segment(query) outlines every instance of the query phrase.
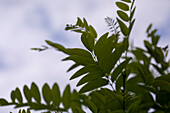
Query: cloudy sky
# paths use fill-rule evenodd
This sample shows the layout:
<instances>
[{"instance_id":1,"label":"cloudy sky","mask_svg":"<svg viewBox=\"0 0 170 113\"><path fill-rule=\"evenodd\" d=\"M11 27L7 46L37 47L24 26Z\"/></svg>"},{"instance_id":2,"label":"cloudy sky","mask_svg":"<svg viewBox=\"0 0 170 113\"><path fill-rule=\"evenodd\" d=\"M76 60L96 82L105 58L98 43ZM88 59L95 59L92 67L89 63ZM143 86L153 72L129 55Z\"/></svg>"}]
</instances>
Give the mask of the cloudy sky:
<instances>
[{"instance_id":1,"label":"cloudy sky","mask_svg":"<svg viewBox=\"0 0 170 113\"><path fill-rule=\"evenodd\" d=\"M65 55L52 49L42 52L31 51L30 48L35 47L39 47L45 44L44 40L48 39L62 44L67 47L82 47L80 40L80 35L64 31L65 25L68 23L75 23L77 17L86 18L88 22L94 26L100 36L104 33L108 31L104 18L108 16L111 17L115 17L116 8L114 4L115 0L0 0L0 98L6 98L10 101L10 92L17 87L21 88L26 84L30 87L31 82L33 81L41 87L45 82L49 82L50 86L56 82L58 83L62 91L67 84L67 83L71 83L72 89L76 87L75 86L77 80L69 81L69 77L75 72L66 73L66 70L71 66L72 62L61 62L61 59L65 57ZM135 45L142 47L143 46L142 42L146 37L145 31L148 25L152 23L155 28L158 28L158 32L162 37L159 44L164 46L170 43L170 6L170 0L136 0L136 4L137 8L135 15L136 21L131 37ZM11 107L0 107L0 113L2 112L6 113L13 109Z\"/></svg>"}]
</instances>

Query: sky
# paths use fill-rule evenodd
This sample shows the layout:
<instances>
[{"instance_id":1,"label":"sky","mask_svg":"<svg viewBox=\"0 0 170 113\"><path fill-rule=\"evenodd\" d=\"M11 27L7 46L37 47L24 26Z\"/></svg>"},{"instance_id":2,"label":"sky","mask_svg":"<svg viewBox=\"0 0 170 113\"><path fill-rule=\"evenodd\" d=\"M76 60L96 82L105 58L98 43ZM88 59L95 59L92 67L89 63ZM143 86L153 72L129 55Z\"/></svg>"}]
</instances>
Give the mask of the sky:
<instances>
[{"instance_id":1,"label":"sky","mask_svg":"<svg viewBox=\"0 0 170 113\"><path fill-rule=\"evenodd\" d=\"M78 80L69 81L69 79L74 72L73 71L66 73L67 70L73 63L69 61L63 62L60 60L66 57L63 53L51 49L41 52L33 51L29 48L38 47L46 44L44 40L50 40L61 44L67 47L83 47L80 41L80 35L70 32L66 32L64 29L66 24L75 24L77 17L81 18L85 17L89 24L92 24L97 31L99 36L109 31L104 20L105 16L116 18L116 11L115 0L94 0L0 0L0 98L6 98L9 102L10 98L10 92L18 86L21 90L25 84L30 86L33 81L41 88L43 84L47 82L51 87L56 81L59 85L62 92L68 83L71 84L71 89L76 88L75 86ZM136 0L135 4L137 7L135 14L136 21L130 38L134 41L134 45L139 47L143 47L143 40L146 39L146 29L152 22L154 28L158 28L158 32L161 36L161 41L160 39L159 45L165 46L166 44L170 45L170 6L170 0ZM11 107L0 107L0 113L9 113L9 111L17 112L17 110L12 110L13 106Z\"/></svg>"}]
</instances>

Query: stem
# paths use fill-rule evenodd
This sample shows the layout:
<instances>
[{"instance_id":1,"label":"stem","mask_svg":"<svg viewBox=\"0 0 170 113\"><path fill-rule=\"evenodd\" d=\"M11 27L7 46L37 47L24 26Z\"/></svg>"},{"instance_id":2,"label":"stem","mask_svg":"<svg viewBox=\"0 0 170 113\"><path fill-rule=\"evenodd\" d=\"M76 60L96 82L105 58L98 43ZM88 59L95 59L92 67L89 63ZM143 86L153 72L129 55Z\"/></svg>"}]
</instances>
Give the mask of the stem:
<instances>
[{"instance_id":1,"label":"stem","mask_svg":"<svg viewBox=\"0 0 170 113\"><path fill-rule=\"evenodd\" d=\"M123 110L125 111L126 110L125 103L126 105L125 100L125 96L124 98L125 94L126 82L126 70L125 70L122 75L123 77L123 91L122 89L123 96L122 94L123 98Z\"/></svg>"}]
</instances>

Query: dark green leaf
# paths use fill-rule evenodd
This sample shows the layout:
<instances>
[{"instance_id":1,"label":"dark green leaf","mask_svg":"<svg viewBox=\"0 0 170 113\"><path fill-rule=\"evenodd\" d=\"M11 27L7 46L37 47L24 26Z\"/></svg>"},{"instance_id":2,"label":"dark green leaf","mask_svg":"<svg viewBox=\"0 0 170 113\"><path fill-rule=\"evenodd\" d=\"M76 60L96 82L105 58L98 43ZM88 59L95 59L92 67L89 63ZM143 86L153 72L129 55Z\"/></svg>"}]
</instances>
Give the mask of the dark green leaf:
<instances>
[{"instance_id":1,"label":"dark green leaf","mask_svg":"<svg viewBox=\"0 0 170 113\"><path fill-rule=\"evenodd\" d=\"M130 24L129 29L129 34L130 34L132 29L135 22L135 18Z\"/></svg>"},{"instance_id":2,"label":"dark green leaf","mask_svg":"<svg viewBox=\"0 0 170 113\"><path fill-rule=\"evenodd\" d=\"M91 58L86 57L82 56L74 55L72 55L68 57L62 60L62 61L71 60L78 64L79 65L83 65L92 64L96 64L94 60Z\"/></svg>"},{"instance_id":3,"label":"dark green leaf","mask_svg":"<svg viewBox=\"0 0 170 113\"><path fill-rule=\"evenodd\" d=\"M148 34L152 26L152 24L150 24L147 29L146 31Z\"/></svg>"},{"instance_id":4,"label":"dark green leaf","mask_svg":"<svg viewBox=\"0 0 170 113\"><path fill-rule=\"evenodd\" d=\"M158 42L160 38L160 36L158 35L154 37L152 37L152 41L153 45L157 45Z\"/></svg>"},{"instance_id":5,"label":"dark green leaf","mask_svg":"<svg viewBox=\"0 0 170 113\"><path fill-rule=\"evenodd\" d=\"M33 98L34 98L37 103L40 103L41 102L41 98L39 90L36 84L33 82L31 85L31 94Z\"/></svg>"},{"instance_id":6,"label":"dark green leaf","mask_svg":"<svg viewBox=\"0 0 170 113\"><path fill-rule=\"evenodd\" d=\"M16 98L21 105L23 102L22 96L20 91L19 88L16 88L15 93Z\"/></svg>"},{"instance_id":7,"label":"dark green leaf","mask_svg":"<svg viewBox=\"0 0 170 113\"><path fill-rule=\"evenodd\" d=\"M170 95L169 97L170 92L164 91L166 90L161 90L161 92L160 90L156 96L156 101L160 104L164 106L168 105L166 106L168 106L169 101L170 103Z\"/></svg>"},{"instance_id":8,"label":"dark green leaf","mask_svg":"<svg viewBox=\"0 0 170 113\"><path fill-rule=\"evenodd\" d=\"M91 81L85 85L80 89L79 93L84 93L95 89L106 85L108 84L108 80L101 78L93 81Z\"/></svg>"},{"instance_id":9,"label":"dark green leaf","mask_svg":"<svg viewBox=\"0 0 170 113\"><path fill-rule=\"evenodd\" d=\"M134 7L134 8L130 14L130 19L131 21L134 15L134 13L136 9L136 7Z\"/></svg>"},{"instance_id":10,"label":"dark green leaf","mask_svg":"<svg viewBox=\"0 0 170 113\"><path fill-rule=\"evenodd\" d=\"M148 52L152 54L152 46L149 42L145 40L144 42L145 46L148 50Z\"/></svg>"},{"instance_id":11,"label":"dark green leaf","mask_svg":"<svg viewBox=\"0 0 170 113\"><path fill-rule=\"evenodd\" d=\"M93 37L88 33L83 33L81 36L81 40L84 45L88 50L92 52L94 47L95 38Z\"/></svg>"},{"instance_id":12,"label":"dark green leaf","mask_svg":"<svg viewBox=\"0 0 170 113\"><path fill-rule=\"evenodd\" d=\"M62 45L56 43L50 42L52 41L45 40L47 44L55 48L59 51L61 51L65 53L65 49L66 50Z\"/></svg>"},{"instance_id":13,"label":"dark green leaf","mask_svg":"<svg viewBox=\"0 0 170 113\"><path fill-rule=\"evenodd\" d=\"M120 10L118 10L117 13L119 17L123 20L127 22L129 21L129 19L128 15L124 12Z\"/></svg>"},{"instance_id":14,"label":"dark green leaf","mask_svg":"<svg viewBox=\"0 0 170 113\"><path fill-rule=\"evenodd\" d=\"M66 108L67 110L70 106L71 102L71 96L70 85L67 85L63 93L63 98L62 99L65 110Z\"/></svg>"},{"instance_id":15,"label":"dark green leaf","mask_svg":"<svg viewBox=\"0 0 170 113\"><path fill-rule=\"evenodd\" d=\"M85 18L83 18L84 26L86 30L86 32L89 31L89 27L87 22Z\"/></svg>"},{"instance_id":16,"label":"dark green leaf","mask_svg":"<svg viewBox=\"0 0 170 113\"><path fill-rule=\"evenodd\" d=\"M78 64L74 64L66 71L68 72L74 69L80 65Z\"/></svg>"},{"instance_id":17,"label":"dark green leaf","mask_svg":"<svg viewBox=\"0 0 170 113\"><path fill-rule=\"evenodd\" d=\"M59 87L57 83L56 82L53 86L51 91L52 95L52 100L55 105L59 106L60 104L60 100L61 100Z\"/></svg>"},{"instance_id":18,"label":"dark green leaf","mask_svg":"<svg viewBox=\"0 0 170 113\"><path fill-rule=\"evenodd\" d=\"M89 28L90 34L95 38L97 38L97 33L95 29L90 25Z\"/></svg>"},{"instance_id":19,"label":"dark green leaf","mask_svg":"<svg viewBox=\"0 0 170 113\"><path fill-rule=\"evenodd\" d=\"M131 0L120 0L128 3L131 3Z\"/></svg>"},{"instance_id":20,"label":"dark green leaf","mask_svg":"<svg viewBox=\"0 0 170 113\"><path fill-rule=\"evenodd\" d=\"M82 68L75 73L74 73L70 79L71 80L76 78L88 72L89 71L85 68L87 67L84 67Z\"/></svg>"},{"instance_id":21,"label":"dark green leaf","mask_svg":"<svg viewBox=\"0 0 170 113\"><path fill-rule=\"evenodd\" d=\"M117 78L116 83L116 90L119 91L119 90L123 85L123 73Z\"/></svg>"},{"instance_id":22,"label":"dark green leaf","mask_svg":"<svg viewBox=\"0 0 170 113\"><path fill-rule=\"evenodd\" d=\"M51 96L52 98L51 90L48 84L46 82L43 86L42 90L42 94L44 99L48 106L49 104L50 106L50 103L52 99Z\"/></svg>"},{"instance_id":23,"label":"dark green leaf","mask_svg":"<svg viewBox=\"0 0 170 113\"><path fill-rule=\"evenodd\" d=\"M77 25L83 28L84 26L83 22L82 21L79 17L77 17L77 21L76 25Z\"/></svg>"},{"instance_id":24,"label":"dark green leaf","mask_svg":"<svg viewBox=\"0 0 170 113\"><path fill-rule=\"evenodd\" d=\"M83 49L77 48L73 48L71 49L67 49L66 51L68 55L75 55L87 57L92 58L92 57L91 53Z\"/></svg>"},{"instance_id":25,"label":"dark green leaf","mask_svg":"<svg viewBox=\"0 0 170 113\"><path fill-rule=\"evenodd\" d=\"M97 108L93 102L87 99L86 98L85 102L88 107L92 112L93 113L97 113Z\"/></svg>"},{"instance_id":26,"label":"dark green leaf","mask_svg":"<svg viewBox=\"0 0 170 113\"><path fill-rule=\"evenodd\" d=\"M117 20L119 24L121 31L124 36L128 36L129 32L128 28L127 27L122 21L117 18Z\"/></svg>"},{"instance_id":27,"label":"dark green leaf","mask_svg":"<svg viewBox=\"0 0 170 113\"><path fill-rule=\"evenodd\" d=\"M103 75L103 73L99 71L95 70L97 71L91 72L83 77L78 83L77 86L79 86L86 83L86 82L90 82L91 81L102 77Z\"/></svg>"},{"instance_id":28,"label":"dark green leaf","mask_svg":"<svg viewBox=\"0 0 170 113\"><path fill-rule=\"evenodd\" d=\"M126 66L129 62L131 58L129 58L124 61L119 65L118 66L113 72L111 75L111 79L113 83L114 82L118 76L122 71L124 69L125 69Z\"/></svg>"},{"instance_id":29,"label":"dark green leaf","mask_svg":"<svg viewBox=\"0 0 170 113\"><path fill-rule=\"evenodd\" d=\"M87 113L83 111L80 107L76 106L75 109L75 113Z\"/></svg>"},{"instance_id":30,"label":"dark green leaf","mask_svg":"<svg viewBox=\"0 0 170 113\"><path fill-rule=\"evenodd\" d=\"M0 106L4 106L8 105L8 103L5 99L1 98L0 99Z\"/></svg>"},{"instance_id":31,"label":"dark green leaf","mask_svg":"<svg viewBox=\"0 0 170 113\"><path fill-rule=\"evenodd\" d=\"M101 103L105 104L106 100L105 97L98 92L94 91L96 92L93 92L95 96Z\"/></svg>"},{"instance_id":32,"label":"dark green leaf","mask_svg":"<svg viewBox=\"0 0 170 113\"><path fill-rule=\"evenodd\" d=\"M15 103L16 95L14 90L12 90L11 95L11 99L13 103Z\"/></svg>"},{"instance_id":33,"label":"dark green leaf","mask_svg":"<svg viewBox=\"0 0 170 113\"><path fill-rule=\"evenodd\" d=\"M161 90L165 90L169 92L170 92L170 82L169 82L162 80L155 80L154 85L158 87L160 87Z\"/></svg>"},{"instance_id":34,"label":"dark green leaf","mask_svg":"<svg viewBox=\"0 0 170 113\"><path fill-rule=\"evenodd\" d=\"M83 33L85 32L80 29L74 29L76 30L71 30L78 33Z\"/></svg>"},{"instance_id":35,"label":"dark green leaf","mask_svg":"<svg viewBox=\"0 0 170 113\"><path fill-rule=\"evenodd\" d=\"M115 64L114 63L110 63L110 62L114 62L117 63L115 62L116 58L115 53L112 53L114 48L117 46L117 41L114 41L115 37L116 37L115 35L107 38L108 34L107 32L106 34L102 35L97 42L94 48L94 53L97 57L98 63L101 68L105 74L106 72L108 75L113 68ZM117 50L116 48L115 52Z\"/></svg>"},{"instance_id":36,"label":"dark green leaf","mask_svg":"<svg viewBox=\"0 0 170 113\"><path fill-rule=\"evenodd\" d=\"M99 66L97 65L88 65L83 69L86 69L88 71L88 75L87 73L78 83L77 86L79 86L87 82L100 78L104 76L105 74L101 71Z\"/></svg>"},{"instance_id":37,"label":"dark green leaf","mask_svg":"<svg viewBox=\"0 0 170 113\"><path fill-rule=\"evenodd\" d=\"M25 97L29 103L33 100L30 99L32 98L30 89L25 85L23 89L23 90Z\"/></svg>"},{"instance_id":38,"label":"dark green leaf","mask_svg":"<svg viewBox=\"0 0 170 113\"><path fill-rule=\"evenodd\" d=\"M123 10L126 11L130 10L129 9L129 6L126 4L122 2L116 2L117 7L118 7Z\"/></svg>"}]
</instances>

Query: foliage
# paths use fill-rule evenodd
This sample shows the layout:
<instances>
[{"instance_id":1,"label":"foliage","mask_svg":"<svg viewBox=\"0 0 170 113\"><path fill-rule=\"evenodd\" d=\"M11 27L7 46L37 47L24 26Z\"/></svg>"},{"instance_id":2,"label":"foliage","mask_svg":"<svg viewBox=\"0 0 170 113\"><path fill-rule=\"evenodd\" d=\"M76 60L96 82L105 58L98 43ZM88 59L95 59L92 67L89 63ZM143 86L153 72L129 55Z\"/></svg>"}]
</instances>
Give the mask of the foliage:
<instances>
[{"instance_id":1,"label":"foliage","mask_svg":"<svg viewBox=\"0 0 170 113\"><path fill-rule=\"evenodd\" d=\"M78 92L75 90L71 91L69 85L67 85L62 95L56 82L51 89L46 82L42 88L42 94L35 83L31 83L31 88L25 85L23 89L24 95L27 101L25 104L23 101L23 97L19 89L17 88L11 92L11 98L12 102L8 102L4 99L0 99L0 106L15 105L15 108L26 106L34 110L46 110L50 113L51 111L60 112L67 112L71 111L75 113L83 113L86 111L81 107L85 106L94 113L146 113L153 109L155 113L166 113L170 112L170 72L168 71L170 64L167 60L168 46L163 47L159 47L158 43L160 36L156 34L157 29L151 30L152 24L148 27L146 31L148 39L144 41L145 49L134 47L130 49L129 46L129 39L135 20L133 17L136 8L134 5L135 0L121 0L115 3L118 8L117 13L118 17L115 20L109 17L105 18L106 23L111 31L106 33L98 38L97 33L93 26L88 24L85 18L81 19L77 17L77 23L74 25L66 25L65 30L76 32L81 34L81 41L85 48L86 49L78 48L66 48L59 44L46 40L46 43L50 46L68 55L63 61L71 60L75 63L67 70L70 71L80 66L81 68L74 73L70 78L70 80L80 78L79 82L77 83L77 87L82 86ZM45 48L33 48L33 50L43 51L49 48L46 46L42 46ZM45 103L41 102L41 98L43 98Z\"/></svg>"}]
</instances>

